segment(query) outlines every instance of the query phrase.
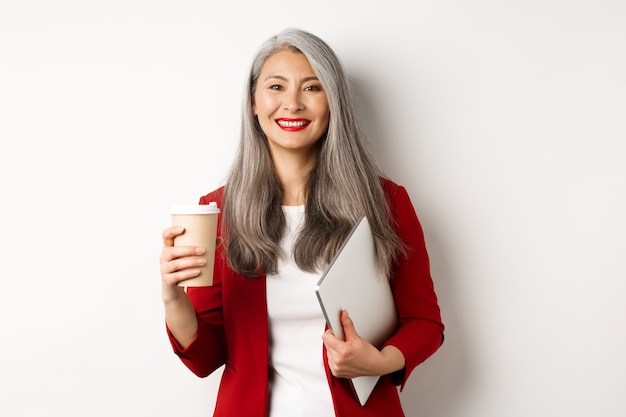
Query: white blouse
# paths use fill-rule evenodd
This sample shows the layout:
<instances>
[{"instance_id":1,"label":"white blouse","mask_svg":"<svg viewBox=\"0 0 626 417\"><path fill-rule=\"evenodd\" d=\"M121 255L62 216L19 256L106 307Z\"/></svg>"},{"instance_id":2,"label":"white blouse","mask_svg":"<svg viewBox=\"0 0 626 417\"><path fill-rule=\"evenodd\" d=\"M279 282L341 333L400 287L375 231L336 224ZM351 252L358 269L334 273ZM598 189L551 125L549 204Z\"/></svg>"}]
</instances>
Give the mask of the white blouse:
<instances>
[{"instance_id":1,"label":"white blouse","mask_svg":"<svg viewBox=\"0 0 626 417\"><path fill-rule=\"evenodd\" d=\"M282 206L286 219L286 232L280 243L286 256L278 262L278 273L274 275L267 274L267 300L269 320L270 365L270 417L334 417L335 413L323 363L323 343L321 338L325 328L325 320L314 291L315 285L322 274L304 272L298 268L293 259L293 244L304 222L305 206Z\"/></svg>"}]
</instances>

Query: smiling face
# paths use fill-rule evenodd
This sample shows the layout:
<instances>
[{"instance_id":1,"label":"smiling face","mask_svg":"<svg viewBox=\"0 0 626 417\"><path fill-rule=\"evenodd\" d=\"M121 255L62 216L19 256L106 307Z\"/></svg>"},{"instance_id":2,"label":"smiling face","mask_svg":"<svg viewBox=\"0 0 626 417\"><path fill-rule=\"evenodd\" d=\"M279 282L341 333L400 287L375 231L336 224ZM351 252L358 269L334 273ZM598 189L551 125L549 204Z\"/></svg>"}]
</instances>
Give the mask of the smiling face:
<instances>
[{"instance_id":1,"label":"smiling face","mask_svg":"<svg viewBox=\"0 0 626 417\"><path fill-rule=\"evenodd\" d=\"M267 137L271 153L275 156L277 152L295 152L313 155L314 145L327 131L329 123L329 107L327 98L319 80L305 56L301 53L292 51L287 49L277 52L269 57L263 65L257 82L254 97L253 110L263 131Z\"/></svg>"}]
</instances>

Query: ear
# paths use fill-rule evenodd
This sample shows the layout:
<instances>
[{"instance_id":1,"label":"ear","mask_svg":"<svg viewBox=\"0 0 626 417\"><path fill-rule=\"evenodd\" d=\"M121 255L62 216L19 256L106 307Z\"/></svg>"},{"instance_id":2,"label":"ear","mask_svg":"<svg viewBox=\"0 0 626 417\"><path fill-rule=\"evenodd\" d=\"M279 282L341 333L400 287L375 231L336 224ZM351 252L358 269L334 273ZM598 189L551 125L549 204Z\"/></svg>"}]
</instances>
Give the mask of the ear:
<instances>
[{"instance_id":1,"label":"ear","mask_svg":"<svg viewBox=\"0 0 626 417\"><path fill-rule=\"evenodd\" d=\"M258 116L256 104L255 99L255 90L253 90L250 95L250 98L252 110L254 115L257 116Z\"/></svg>"}]
</instances>

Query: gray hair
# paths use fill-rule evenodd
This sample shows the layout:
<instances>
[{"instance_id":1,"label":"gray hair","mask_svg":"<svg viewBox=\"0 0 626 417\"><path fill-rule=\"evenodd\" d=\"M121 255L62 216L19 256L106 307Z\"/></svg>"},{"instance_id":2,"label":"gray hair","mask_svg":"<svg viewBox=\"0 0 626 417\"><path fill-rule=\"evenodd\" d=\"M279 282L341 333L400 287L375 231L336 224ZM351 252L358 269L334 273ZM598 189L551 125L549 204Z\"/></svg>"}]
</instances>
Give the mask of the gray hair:
<instances>
[{"instance_id":1,"label":"gray hair","mask_svg":"<svg viewBox=\"0 0 626 417\"><path fill-rule=\"evenodd\" d=\"M390 218L388 203L381 184L382 175L362 138L358 125L351 92L340 61L330 46L318 37L302 30L286 29L262 44L252 64L244 92L241 132L239 148L225 185L222 232L226 239L226 250L229 266L237 272L250 276L276 272L278 259L282 254L279 244L285 225L285 218L281 207L282 187L275 173L267 140L253 111L253 100L257 81L265 61L276 52L287 49L301 53L306 57L325 91L329 106L329 126L326 135L318 141L319 151L316 165L309 175L306 191L305 224L294 245L294 258L300 268L307 271L318 271L330 262L354 225L363 216L367 216L374 233L379 266L387 275L396 256L404 249Z\"/></svg>"}]
</instances>

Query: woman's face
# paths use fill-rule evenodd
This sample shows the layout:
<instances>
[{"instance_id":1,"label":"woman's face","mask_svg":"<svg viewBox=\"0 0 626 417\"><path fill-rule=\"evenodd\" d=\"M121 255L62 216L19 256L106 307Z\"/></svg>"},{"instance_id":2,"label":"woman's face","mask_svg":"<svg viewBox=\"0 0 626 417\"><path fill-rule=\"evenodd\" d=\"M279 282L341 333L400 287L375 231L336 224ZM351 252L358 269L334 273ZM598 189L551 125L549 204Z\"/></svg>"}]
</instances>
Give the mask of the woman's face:
<instances>
[{"instance_id":1,"label":"woman's face","mask_svg":"<svg viewBox=\"0 0 626 417\"><path fill-rule=\"evenodd\" d=\"M267 137L272 154L285 151L289 152L308 153L313 152L315 143L327 132L329 121L329 109L327 97L317 77L305 56L301 53L288 50L282 50L269 57L263 65L258 79L254 96L253 109L261 127Z\"/></svg>"}]
</instances>

